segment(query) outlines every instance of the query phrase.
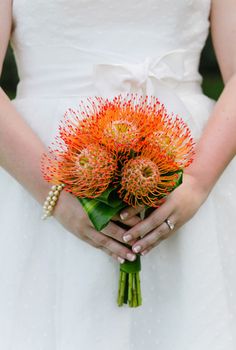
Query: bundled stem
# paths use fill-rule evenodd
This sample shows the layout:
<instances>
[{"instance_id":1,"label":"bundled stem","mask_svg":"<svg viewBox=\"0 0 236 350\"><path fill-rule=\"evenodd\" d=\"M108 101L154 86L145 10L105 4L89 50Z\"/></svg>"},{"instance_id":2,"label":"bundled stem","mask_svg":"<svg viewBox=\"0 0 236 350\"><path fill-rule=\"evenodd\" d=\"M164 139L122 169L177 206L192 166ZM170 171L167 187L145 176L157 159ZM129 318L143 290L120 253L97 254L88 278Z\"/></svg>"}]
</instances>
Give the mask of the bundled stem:
<instances>
[{"instance_id":1,"label":"bundled stem","mask_svg":"<svg viewBox=\"0 0 236 350\"><path fill-rule=\"evenodd\" d=\"M141 268L140 259L138 255L136 261L132 262L126 262L120 265L120 274L119 285L118 296L117 300L118 306L123 306L123 304L127 304L131 307L137 307L142 304L142 300L140 282L140 276L139 272Z\"/></svg>"}]
</instances>

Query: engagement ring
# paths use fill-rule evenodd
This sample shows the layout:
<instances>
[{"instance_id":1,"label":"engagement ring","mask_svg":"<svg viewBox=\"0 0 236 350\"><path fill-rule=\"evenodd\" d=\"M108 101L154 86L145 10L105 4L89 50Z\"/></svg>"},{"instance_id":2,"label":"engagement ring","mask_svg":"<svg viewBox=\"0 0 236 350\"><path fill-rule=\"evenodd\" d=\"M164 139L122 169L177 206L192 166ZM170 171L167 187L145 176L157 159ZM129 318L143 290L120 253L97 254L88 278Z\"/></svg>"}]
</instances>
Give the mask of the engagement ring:
<instances>
[{"instance_id":1,"label":"engagement ring","mask_svg":"<svg viewBox=\"0 0 236 350\"><path fill-rule=\"evenodd\" d=\"M168 219L166 219L165 222L168 226L171 231L174 230L175 225Z\"/></svg>"}]
</instances>

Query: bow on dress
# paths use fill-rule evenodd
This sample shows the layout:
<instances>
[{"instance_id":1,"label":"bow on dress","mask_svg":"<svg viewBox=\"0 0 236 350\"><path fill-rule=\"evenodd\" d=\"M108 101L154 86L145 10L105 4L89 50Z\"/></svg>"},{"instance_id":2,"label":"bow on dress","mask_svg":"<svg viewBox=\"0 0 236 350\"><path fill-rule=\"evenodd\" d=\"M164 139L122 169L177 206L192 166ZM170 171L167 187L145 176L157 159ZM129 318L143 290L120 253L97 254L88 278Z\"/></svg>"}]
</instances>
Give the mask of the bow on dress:
<instances>
[{"instance_id":1,"label":"bow on dress","mask_svg":"<svg viewBox=\"0 0 236 350\"><path fill-rule=\"evenodd\" d=\"M189 112L186 108L178 95L179 91L183 92L184 90L188 91L189 84L196 84L196 77L191 78L187 77L186 66L186 50L176 50L167 53L161 57L155 58L147 57L142 63L123 63L119 64L107 63L103 63L94 65L93 79L96 90L100 96L107 97L112 97L119 94L128 93L137 93L142 95L155 96L164 104L170 113L178 114L187 121L189 118Z\"/></svg>"}]
</instances>

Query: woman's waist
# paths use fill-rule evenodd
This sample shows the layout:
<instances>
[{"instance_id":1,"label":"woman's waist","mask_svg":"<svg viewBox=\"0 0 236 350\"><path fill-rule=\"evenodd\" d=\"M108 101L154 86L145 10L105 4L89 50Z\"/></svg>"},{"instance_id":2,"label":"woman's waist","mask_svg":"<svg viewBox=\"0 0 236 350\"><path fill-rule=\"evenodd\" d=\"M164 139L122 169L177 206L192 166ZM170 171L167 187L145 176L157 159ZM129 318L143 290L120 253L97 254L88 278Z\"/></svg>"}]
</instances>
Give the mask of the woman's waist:
<instances>
[{"instance_id":1,"label":"woman's waist","mask_svg":"<svg viewBox=\"0 0 236 350\"><path fill-rule=\"evenodd\" d=\"M55 49L54 54L45 52L39 50L25 51L18 55L17 62L20 80L17 90L17 95L19 98L40 97L55 97L87 95L99 95L108 96L126 92L138 92L144 94L154 94L158 86L163 85L178 92L195 93L200 91L201 77L198 72L198 64L199 58L196 52L183 49L174 50L154 55L139 57L128 57L113 53L102 53L95 51L85 51L72 49L63 51Z\"/></svg>"},{"instance_id":2,"label":"woman's waist","mask_svg":"<svg viewBox=\"0 0 236 350\"><path fill-rule=\"evenodd\" d=\"M99 96L106 98L111 98L118 94L131 93L136 93L140 95L159 96L160 94L160 90L167 89L173 92L181 97L181 95L193 95L202 93L201 85L200 82L188 81L177 82L175 86L173 86L173 82L165 82L159 81L148 88L143 86L141 87L135 84L133 85L126 81L124 85L116 84L113 80L112 85L108 84L105 80L100 83L95 83L92 81L83 77L78 77L78 81L70 80L68 77L63 80L55 80L45 79L44 81L36 79L25 79L19 82L17 89L16 99L63 99L80 98L81 100L88 97Z\"/></svg>"}]
</instances>

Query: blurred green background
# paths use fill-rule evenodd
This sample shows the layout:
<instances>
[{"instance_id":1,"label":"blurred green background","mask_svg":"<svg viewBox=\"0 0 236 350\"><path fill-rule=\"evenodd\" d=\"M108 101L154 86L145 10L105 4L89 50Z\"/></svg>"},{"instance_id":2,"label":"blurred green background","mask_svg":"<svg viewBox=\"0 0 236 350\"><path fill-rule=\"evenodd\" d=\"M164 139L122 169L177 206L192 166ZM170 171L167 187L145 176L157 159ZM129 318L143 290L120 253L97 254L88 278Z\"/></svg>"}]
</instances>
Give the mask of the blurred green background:
<instances>
[{"instance_id":1,"label":"blurred green background","mask_svg":"<svg viewBox=\"0 0 236 350\"><path fill-rule=\"evenodd\" d=\"M218 98L223 88L223 84L213 49L211 40L210 35L207 40L206 44L202 53L200 68L200 72L203 77L203 90L205 94L214 99ZM17 71L14 59L11 48L9 46L4 64L2 76L0 82L1 86L6 92L11 99L15 97L16 90L16 86L18 82L18 78Z\"/></svg>"}]
</instances>

